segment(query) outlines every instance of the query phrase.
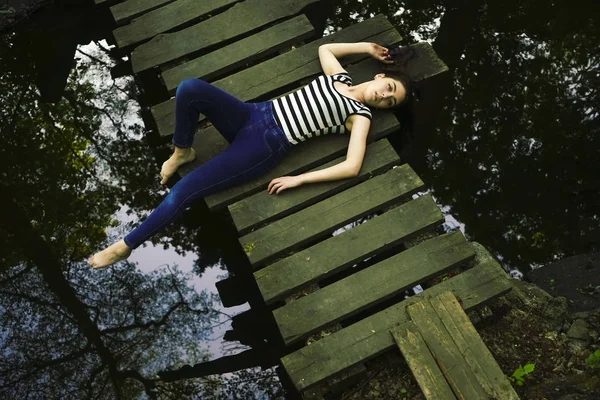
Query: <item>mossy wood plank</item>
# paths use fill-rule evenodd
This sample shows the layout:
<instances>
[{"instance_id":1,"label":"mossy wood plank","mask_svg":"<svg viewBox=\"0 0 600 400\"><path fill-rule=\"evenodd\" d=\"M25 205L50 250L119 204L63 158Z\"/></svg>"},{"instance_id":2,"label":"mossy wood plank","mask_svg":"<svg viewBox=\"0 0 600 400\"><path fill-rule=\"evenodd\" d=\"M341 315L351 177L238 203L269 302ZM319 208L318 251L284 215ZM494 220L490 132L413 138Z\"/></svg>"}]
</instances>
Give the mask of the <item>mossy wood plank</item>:
<instances>
[{"instance_id":1,"label":"mossy wood plank","mask_svg":"<svg viewBox=\"0 0 600 400\"><path fill-rule=\"evenodd\" d=\"M190 78L199 78L207 81L211 81L224 74L256 59L270 55L297 42L307 39L315 35L314 27L310 23L304 14L291 19L224 47L170 69L162 73L163 80L170 94L174 95L179 84L184 80Z\"/></svg>"},{"instance_id":2,"label":"mossy wood plank","mask_svg":"<svg viewBox=\"0 0 600 400\"><path fill-rule=\"evenodd\" d=\"M364 216L384 208L417 191L424 185L422 181L408 165L389 171L364 182L321 202L311 206L242 237L239 240L251 263L255 268L264 264L287 251L296 249L308 242L317 240L331 233L336 229Z\"/></svg>"},{"instance_id":3,"label":"mossy wood plank","mask_svg":"<svg viewBox=\"0 0 600 400\"><path fill-rule=\"evenodd\" d=\"M387 139L383 139L367 146L365 156L358 176L338 181L324 182L308 185L301 190L289 191L286 196L280 195L274 196L264 190L230 205L229 211L239 235L244 235L260 224L264 224L273 220L279 219L328 197L365 180L372 176L390 168L394 165L400 164L400 158ZM346 156L343 156L312 170L327 168L344 161Z\"/></svg>"},{"instance_id":4,"label":"mossy wood plank","mask_svg":"<svg viewBox=\"0 0 600 400\"><path fill-rule=\"evenodd\" d=\"M454 295L450 292L445 292L429 300L431 304L469 366L475 375L478 381L490 397L499 400L515 400L519 398L496 361L488 349Z\"/></svg>"},{"instance_id":5,"label":"mossy wood plank","mask_svg":"<svg viewBox=\"0 0 600 400\"><path fill-rule=\"evenodd\" d=\"M197 0L178 0L134 19L127 25L118 28L113 31L113 35L117 46L122 49L152 38L157 35L170 30L237 2L238 0L215 0L198 2ZM144 60L142 51L139 46L132 54L132 61L135 73L142 71L135 68L143 65L140 60ZM163 52L167 56L183 46L175 44L174 50L164 46L155 47L155 51ZM219 14L197 25L201 25L206 23L214 18L219 18ZM168 34L168 37L175 37L179 32ZM223 30L222 26L216 33L221 34ZM158 44L165 40L161 38L156 41ZM209 35L214 40L215 36ZM155 65L149 65L146 69Z\"/></svg>"},{"instance_id":6,"label":"mossy wood plank","mask_svg":"<svg viewBox=\"0 0 600 400\"><path fill-rule=\"evenodd\" d=\"M454 232L430 239L370 267L357 272L345 278L273 311L276 322L286 345L293 343L309 335L327 325L332 324L377 304L401 292L474 257L474 250L466 241L461 232ZM386 232L393 236L394 227ZM370 240L368 236L361 240ZM344 251L343 248L336 251Z\"/></svg>"},{"instance_id":7,"label":"mossy wood plank","mask_svg":"<svg viewBox=\"0 0 600 400\"><path fill-rule=\"evenodd\" d=\"M406 65L405 72L406 74L416 81L420 81L439 74L448 71L448 67L439 57L429 42L419 42L411 45L415 50L417 56Z\"/></svg>"},{"instance_id":8,"label":"mossy wood plank","mask_svg":"<svg viewBox=\"0 0 600 400\"><path fill-rule=\"evenodd\" d=\"M444 291L450 290L460 299L465 310L471 309L507 292L512 288L510 282L501 266L495 261L487 260L473 268L427 289L423 292L364 319L294 352L282 358L281 362L297 389L306 390L323 380L335 375L360 362L366 361L394 347L395 343L389 329L409 321L405 310L406 306L425 298L433 297Z\"/></svg>"},{"instance_id":9,"label":"mossy wood plank","mask_svg":"<svg viewBox=\"0 0 600 400\"><path fill-rule=\"evenodd\" d=\"M176 0L128 0L110 7L110 11L116 24L120 26L134 18L172 2Z\"/></svg>"},{"instance_id":10,"label":"mossy wood plank","mask_svg":"<svg viewBox=\"0 0 600 400\"><path fill-rule=\"evenodd\" d=\"M288 18L297 14L305 7L320 0L245 0L223 12L197 24L176 32L160 34L150 41L137 47L131 54L133 72L137 73L162 64L175 60L188 54L194 53L211 46L257 29L281 19ZM200 7L199 3L194 0L193 3Z\"/></svg>"},{"instance_id":11,"label":"mossy wood plank","mask_svg":"<svg viewBox=\"0 0 600 400\"><path fill-rule=\"evenodd\" d=\"M424 395L427 400L457 400L422 337L412 322L409 322L391 330L392 335L396 343L400 349Z\"/></svg>"},{"instance_id":12,"label":"mossy wood plank","mask_svg":"<svg viewBox=\"0 0 600 400\"><path fill-rule=\"evenodd\" d=\"M259 64L215 82L213 84L243 101L251 101L269 94L284 87L322 73L318 57L318 47L323 44L334 42L348 42L371 41L379 43L395 43L400 41L401 37L386 18L382 14L355 25L350 26L340 31L285 53ZM170 136L174 130L174 121L175 99L171 99L151 107L151 112L156 123L160 136ZM365 54L345 57L340 61L345 65L370 57Z\"/></svg>"},{"instance_id":13,"label":"mossy wood plank","mask_svg":"<svg viewBox=\"0 0 600 400\"><path fill-rule=\"evenodd\" d=\"M461 400L482 399L490 398L477 380L473 372L462 355L452 338L429 301L423 300L407 307L407 313L416 326L449 384L457 399Z\"/></svg>"},{"instance_id":14,"label":"mossy wood plank","mask_svg":"<svg viewBox=\"0 0 600 400\"><path fill-rule=\"evenodd\" d=\"M371 256L392 247L413 236L440 224L443 220L443 215L429 194L408 202L341 234L330 238L324 241L276 262L253 274L265 302L269 304L302 287L323 279Z\"/></svg>"}]
</instances>

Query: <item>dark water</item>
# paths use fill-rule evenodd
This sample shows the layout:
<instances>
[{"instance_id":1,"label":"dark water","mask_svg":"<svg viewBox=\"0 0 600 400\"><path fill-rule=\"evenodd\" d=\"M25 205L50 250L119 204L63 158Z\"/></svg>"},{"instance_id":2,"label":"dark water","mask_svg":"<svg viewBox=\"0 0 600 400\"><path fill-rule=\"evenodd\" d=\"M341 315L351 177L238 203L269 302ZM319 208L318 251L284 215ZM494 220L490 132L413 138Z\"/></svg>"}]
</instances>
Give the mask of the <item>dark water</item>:
<instances>
[{"instance_id":1,"label":"dark water","mask_svg":"<svg viewBox=\"0 0 600 400\"><path fill-rule=\"evenodd\" d=\"M0 146L2 210L0 244L0 398L105 398L146 396L155 393L162 398L279 398L282 392L272 369L244 370L227 379L220 376L170 382L156 373L208 360L205 342L224 321L218 298L193 286L212 266L236 252L222 216L207 216L202 209L191 209L184 224L175 226L153 244L185 255L180 262L189 264L179 269L172 261L160 268L143 268L159 256L148 248L137 264L127 264L97 273L86 267L83 259L130 228L126 221L139 221L165 194L158 184L157 167L167 152L144 133L142 118L147 111L136 102L145 97L128 77L112 81L108 73L119 57L102 43L79 47L110 36L109 17L86 2L63 1L48 8L0 36ZM598 2L534 1L339 1L332 3L325 31L331 32L383 12L409 43L427 39L451 71L420 84L420 100L402 114L405 128L391 139L402 155L421 176L447 216L446 229L463 229L468 238L481 243L499 257L507 269L526 270L570 256L599 250L599 139L600 35Z\"/></svg>"}]
</instances>

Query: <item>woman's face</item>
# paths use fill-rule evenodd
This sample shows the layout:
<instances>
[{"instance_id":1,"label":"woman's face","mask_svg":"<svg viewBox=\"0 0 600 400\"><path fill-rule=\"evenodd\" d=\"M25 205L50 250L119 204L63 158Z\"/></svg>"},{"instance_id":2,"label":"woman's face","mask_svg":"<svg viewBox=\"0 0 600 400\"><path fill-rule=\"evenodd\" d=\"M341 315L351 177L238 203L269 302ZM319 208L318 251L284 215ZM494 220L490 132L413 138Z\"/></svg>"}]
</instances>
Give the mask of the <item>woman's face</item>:
<instances>
[{"instance_id":1,"label":"woman's face","mask_svg":"<svg viewBox=\"0 0 600 400\"><path fill-rule=\"evenodd\" d=\"M387 77L383 74L378 74L369 84L365 92L365 100L367 105L372 107L384 109L394 107L403 100L406 94L405 88L401 82L393 78Z\"/></svg>"}]
</instances>

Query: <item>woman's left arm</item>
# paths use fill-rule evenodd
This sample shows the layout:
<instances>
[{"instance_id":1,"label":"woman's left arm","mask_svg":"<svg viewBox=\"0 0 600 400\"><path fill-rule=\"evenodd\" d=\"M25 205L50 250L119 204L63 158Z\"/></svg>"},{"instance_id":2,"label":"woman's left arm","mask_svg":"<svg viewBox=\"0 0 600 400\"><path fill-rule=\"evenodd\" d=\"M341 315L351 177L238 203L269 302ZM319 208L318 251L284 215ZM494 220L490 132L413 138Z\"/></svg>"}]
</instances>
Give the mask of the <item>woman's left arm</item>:
<instances>
[{"instance_id":1,"label":"woman's left arm","mask_svg":"<svg viewBox=\"0 0 600 400\"><path fill-rule=\"evenodd\" d=\"M352 127L346 160L333 166L324 169L306 173L296 176L286 176L273 179L268 186L268 190L270 194L279 194L281 191L308 183L339 180L357 176L361 168L366 148L366 144L370 126L370 120L364 116L354 115Z\"/></svg>"}]
</instances>

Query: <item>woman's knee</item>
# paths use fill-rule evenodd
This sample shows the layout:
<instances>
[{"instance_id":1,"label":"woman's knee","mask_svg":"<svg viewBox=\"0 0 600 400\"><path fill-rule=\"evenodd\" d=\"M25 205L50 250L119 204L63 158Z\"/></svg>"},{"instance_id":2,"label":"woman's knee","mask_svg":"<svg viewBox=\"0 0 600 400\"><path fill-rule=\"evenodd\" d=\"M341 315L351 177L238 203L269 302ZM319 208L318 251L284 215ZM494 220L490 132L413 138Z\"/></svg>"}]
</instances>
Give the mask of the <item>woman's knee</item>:
<instances>
[{"instance_id":1,"label":"woman's knee","mask_svg":"<svg viewBox=\"0 0 600 400\"><path fill-rule=\"evenodd\" d=\"M190 78L182 81L178 86L176 93L176 98L177 98L191 94L197 94L202 92L204 87L207 83L203 80L194 78Z\"/></svg>"}]
</instances>

